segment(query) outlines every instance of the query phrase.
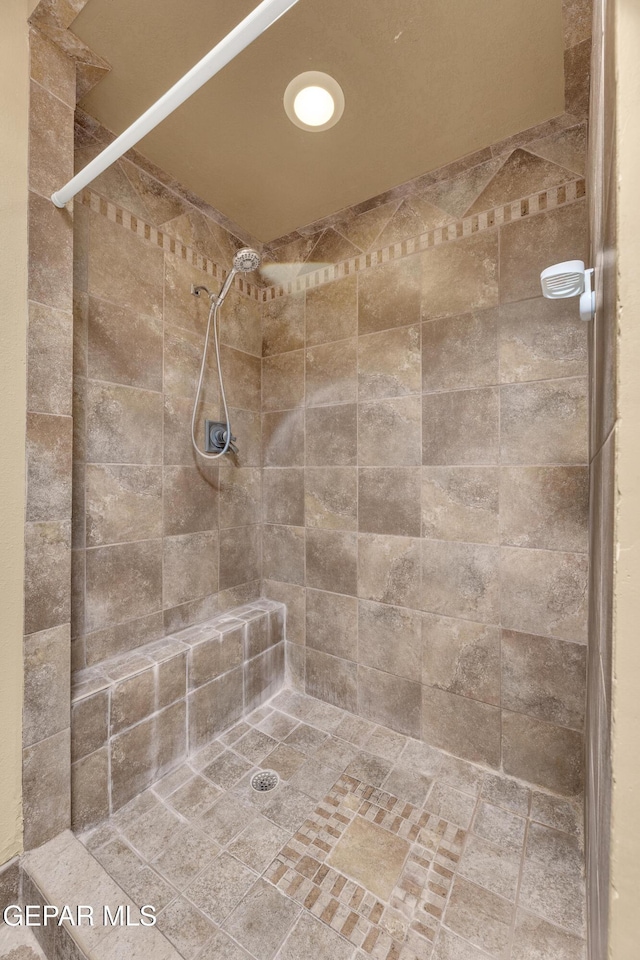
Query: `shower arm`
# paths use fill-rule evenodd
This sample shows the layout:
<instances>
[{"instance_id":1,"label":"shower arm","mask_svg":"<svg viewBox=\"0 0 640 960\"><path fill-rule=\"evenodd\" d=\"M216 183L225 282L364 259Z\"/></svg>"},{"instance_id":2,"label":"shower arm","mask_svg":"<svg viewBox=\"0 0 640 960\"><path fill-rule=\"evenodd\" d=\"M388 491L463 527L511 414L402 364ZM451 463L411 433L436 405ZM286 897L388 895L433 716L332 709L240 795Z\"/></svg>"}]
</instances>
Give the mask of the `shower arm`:
<instances>
[{"instance_id":1,"label":"shower arm","mask_svg":"<svg viewBox=\"0 0 640 960\"><path fill-rule=\"evenodd\" d=\"M264 0L257 7L156 102L85 167L60 189L52 194L51 201L61 209L78 193L133 147L249 45L299 1L297 0Z\"/></svg>"}]
</instances>

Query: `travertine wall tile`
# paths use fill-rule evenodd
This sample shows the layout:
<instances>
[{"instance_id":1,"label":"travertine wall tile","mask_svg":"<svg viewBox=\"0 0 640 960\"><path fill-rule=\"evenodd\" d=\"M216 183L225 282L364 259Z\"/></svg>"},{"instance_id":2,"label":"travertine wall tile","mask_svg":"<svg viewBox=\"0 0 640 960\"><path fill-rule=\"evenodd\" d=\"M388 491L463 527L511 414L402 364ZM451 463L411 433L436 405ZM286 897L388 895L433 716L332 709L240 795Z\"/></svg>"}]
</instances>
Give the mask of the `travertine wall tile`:
<instances>
[{"instance_id":1,"label":"travertine wall tile","mask_svg":"<svg viewBox=\"0 0 640 960\"><path fill-rule=\"evenodd\" d=\"M413 324L420 319L421 266L418 258L409 258L398 263L381 265L365 272L358 278L358 331L360 335Z\"/></svg>"},{"instance_id":2,"label":"travertine wall tile","mask_svg":"<svg viewBox=\"0 0 640 960\"><path fill-rule=\"evenodd\" d=\"M308 646L306 651L305 666L305 689L309 694L343 709L356 713L357 707L358 688L357 677L357 664L340 657L330 655Z\"/></svg>"},{"instance_id":3,"label":"travertine wall tile","mask_svg":"<svg viewBox=\"0 0 640 960\"><path fill-rule=\"evenodd\" d=\"M330 655L357 662L359 628L358 619L358 602L355 597L342 596L334 593L309 589L306 595L306 633L309 647Z\"/></svg>"},{"instance_id":4,"label":"travertine wall tile","mask_svg":"<svg viewBox=\"0 0 640 960\"><path fill-rule=\"evenodd\" d=\"M286 600L289 579L296 578L297 635L288 643L289 680L313 695L344 707L356 692L358 713L408 733L420 728L422 737L464 758L499 767L514 753L502 730L502 713L542 720L569 754L582 727L587 527L585 329L570 306L540 297L539 269L556 259L584 255L585 208L572 166L585 141L582 128L562 140L558 126L539 128L534 151L524 142L500 145L466 169L456 170L376 214L377 235L398 245L358 258L314 278L317 285L289 297L285 287L268 292L263 312L267 366L292 382L277 385L278 402L297 404L303 394L297 356L304 349L306 411L269 412L270 394L264 398L265 519L292 526L269 528L268 538L291 539L291 550L270 550L267 595ZM312 272L311 245L301 238L275 251L282 263L306 257L305 275ZM502 627L508 636L536 635L541 643L503 649ZM530 779L549 784L550 774L532 752ZM344 236L364 218L370 214L355 213L340 226ZM303 540L306 554L304 570L294 558ZM573 789L571 777L557 777L565 790ZM304 494L304 528L300 527L300 495ZM402 715L406 704L417 704L415 715ZM359 597L357 627L351 614ZM563 709L560 676L567 685ZM468 220L447 225L469 211Z\"/></svg>"},{"instance_id":5,"label":"travertine wall tile","mask_svg":"<svg viewBox=\"0 0 640 960\"><path fill-rule=\"evenodd\" d=\"M317 345L309 348L305 352L305 401L308 406L341 403L351 403L357 401L358 389L358 339L352 338L347 340Z\"/></svg>"},{"instance_id":6,"label":"travertine wall tile","mask_svg":"<svg viewBox=\"0 0 640 960\"><path fill-rule=\"evenodd\" d=\"M273 469L265 468L262 472L263 512L263 519L265 523L290 524L296 526L303 526L305 515L305 471L300 468L285 468Z\"/></svg>"},{"instance_id":7,"label":"travertine wall tile","mask_svg":"<svg viewBox=\"0 0 640 960\"><path fill-rule=\"evenodd\" d=\"M421 334L419 325L414 325L362 336L357 339L357 359L358 399L362 401L420 393L421 389L421 358L420 354Z\"/></svg>"}]
</instances>

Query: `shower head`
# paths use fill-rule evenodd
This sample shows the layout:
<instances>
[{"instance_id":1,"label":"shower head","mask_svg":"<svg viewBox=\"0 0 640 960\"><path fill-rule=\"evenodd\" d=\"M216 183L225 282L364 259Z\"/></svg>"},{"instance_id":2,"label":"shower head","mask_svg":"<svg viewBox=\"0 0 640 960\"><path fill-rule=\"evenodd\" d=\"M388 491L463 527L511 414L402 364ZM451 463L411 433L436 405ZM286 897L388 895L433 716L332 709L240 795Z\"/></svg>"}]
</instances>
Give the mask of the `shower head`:
<instances>
[{"instance_id":1,"label":"shower head","mask_svg":"<svg viewBox=\"0 0 640 960\"><path fill-rule=\"evenodd\" d=\"M259 253L255 250L251 248L242 248L235 254L233 262L233 268L235 271L245 273L254 271L260 266L261 258Z\"/></svg>"},{"instance_id":2,"label":"shower head","mask_svg":"<svg viewBox=\"0 0 640 960\"><path fill-rule=\"evenodd\" d=\"M219 306L224 301L237 273L248 273L254 271L260 265L261 259L260 254L252 248L242 248L235 253L232 268L229 272L226 278L217 300Z\"/></svg>"}]
</instances>

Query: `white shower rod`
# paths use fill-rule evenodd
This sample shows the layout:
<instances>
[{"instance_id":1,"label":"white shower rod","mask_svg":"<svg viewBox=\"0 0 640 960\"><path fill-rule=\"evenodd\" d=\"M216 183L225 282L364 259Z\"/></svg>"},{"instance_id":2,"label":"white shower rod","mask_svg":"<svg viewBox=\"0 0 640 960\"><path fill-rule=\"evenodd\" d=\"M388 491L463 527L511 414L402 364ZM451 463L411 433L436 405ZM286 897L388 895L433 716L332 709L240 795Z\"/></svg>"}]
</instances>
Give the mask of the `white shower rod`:
<instances>
[{"instance_id":1,"label":"white shower rod","mask_svg":"<svg viewBox=\"0 0 640 960\"><path fill-rule=\"evenodd\" d=\"M59 190L53 193L51 199L57 207L62 208L79 192L127 152L249 45L299 1L297 0L264 0L256 8L142 115L85 167Z\"/></svg>"}]
</instances>

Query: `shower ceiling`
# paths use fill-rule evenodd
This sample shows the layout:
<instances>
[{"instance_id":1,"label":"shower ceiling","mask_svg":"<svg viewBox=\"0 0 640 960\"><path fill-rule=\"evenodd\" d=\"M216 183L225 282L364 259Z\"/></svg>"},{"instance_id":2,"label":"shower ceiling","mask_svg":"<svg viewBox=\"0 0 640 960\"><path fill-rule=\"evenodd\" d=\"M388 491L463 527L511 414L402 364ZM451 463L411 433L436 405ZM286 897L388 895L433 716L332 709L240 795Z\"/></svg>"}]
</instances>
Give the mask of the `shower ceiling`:
<instances>
[{"instance_id":1,"label":"shower ceiling","mask_svg":"<svg viewBox=\"0 0 640 960\"><path fill-rule=\"evenodd\" d=\"M564 112L561 0L330 0L302 0L286 15L138 145L142 153L262 241L267 241ZM254 0L90 0L70 28L113 68L82 102L81 107L115 133L120 133L258 4ZM334 76L344 90L347 105L340 123L323 133L307 133L289 122L281 101L290 79L307 70L319 70Z\"/></svg>"}]
</instances>

